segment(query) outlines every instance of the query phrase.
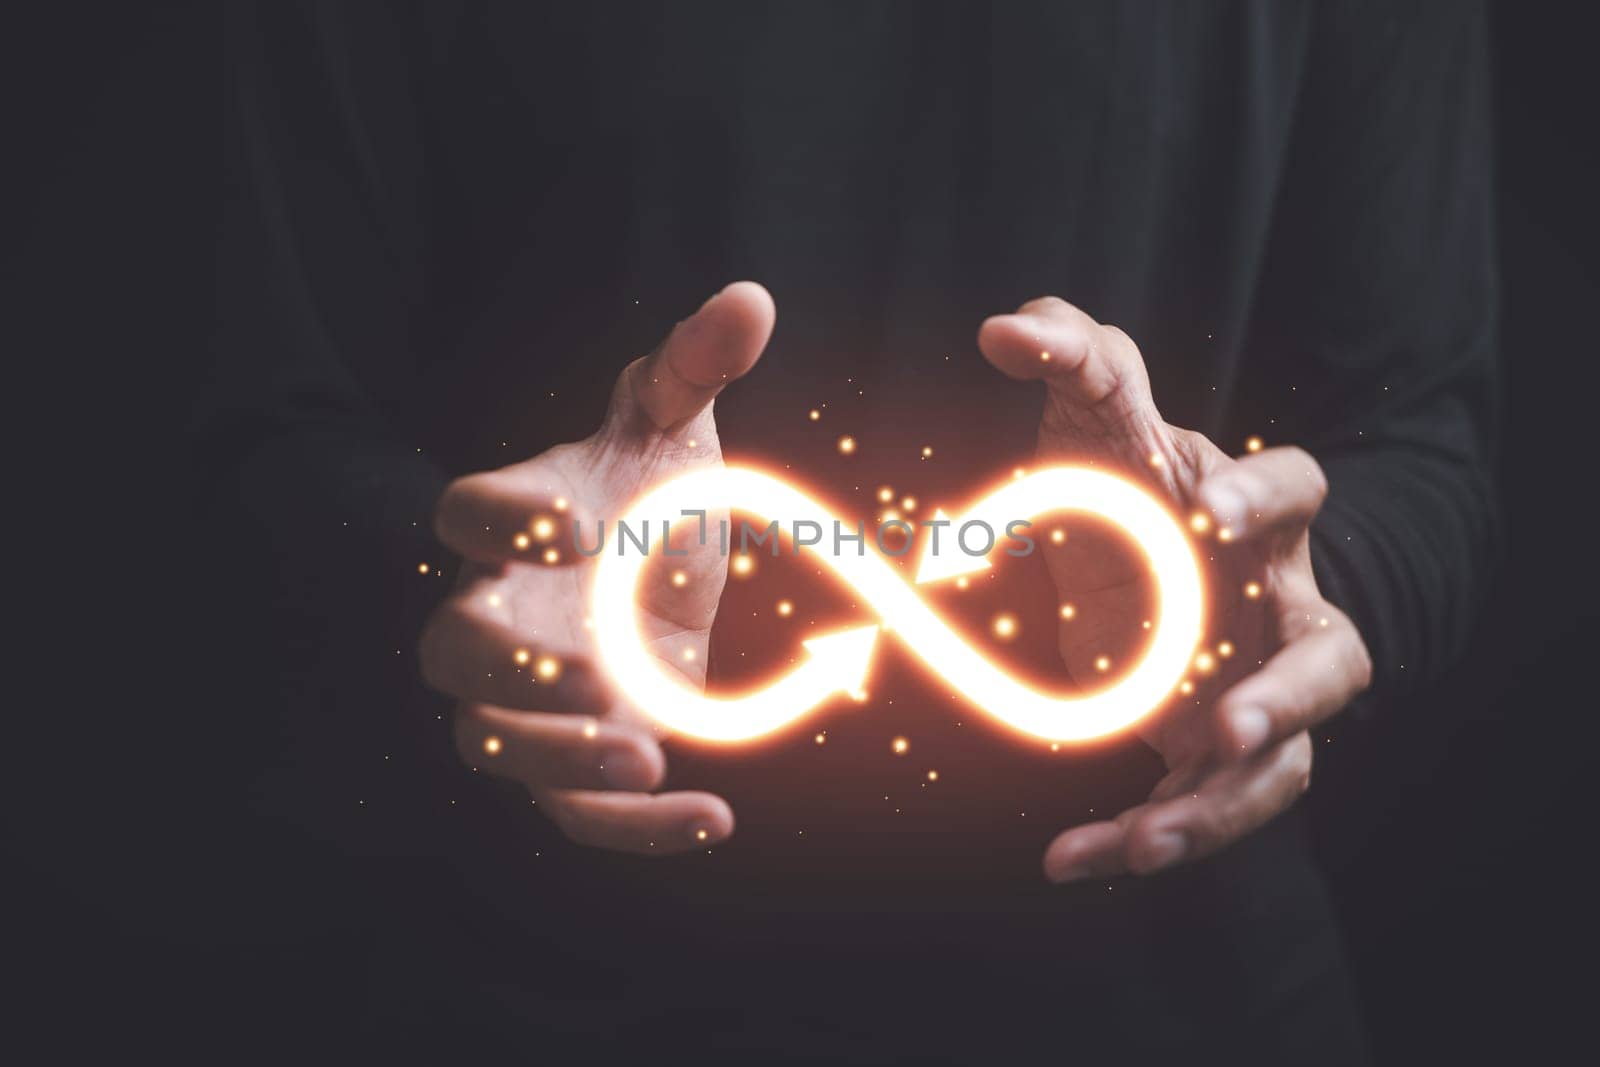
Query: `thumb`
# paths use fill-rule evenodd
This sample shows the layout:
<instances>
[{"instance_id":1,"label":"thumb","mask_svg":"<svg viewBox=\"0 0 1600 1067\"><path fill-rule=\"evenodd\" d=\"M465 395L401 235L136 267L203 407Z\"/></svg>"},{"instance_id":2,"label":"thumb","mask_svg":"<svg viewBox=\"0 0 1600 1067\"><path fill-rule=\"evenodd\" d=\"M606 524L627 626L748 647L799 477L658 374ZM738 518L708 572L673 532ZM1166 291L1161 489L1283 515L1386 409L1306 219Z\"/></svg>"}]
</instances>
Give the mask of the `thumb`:
<instances>
[{"instance_id":1,"label":"thumb","mask_svg":"<svg viewBox=\"0 0 1600 1067\"><path fill-rule=\"evenodd\" d=\"M755 282L734 282L710 298L697 312L677 324L654 352L630 365L624 372L612 405L636 406L654 430L669 430L690 420L707 407L724 386L746 373L758 360L771 334L775 320L775 306L769 293Z\"/></svg>"}]
</instances>

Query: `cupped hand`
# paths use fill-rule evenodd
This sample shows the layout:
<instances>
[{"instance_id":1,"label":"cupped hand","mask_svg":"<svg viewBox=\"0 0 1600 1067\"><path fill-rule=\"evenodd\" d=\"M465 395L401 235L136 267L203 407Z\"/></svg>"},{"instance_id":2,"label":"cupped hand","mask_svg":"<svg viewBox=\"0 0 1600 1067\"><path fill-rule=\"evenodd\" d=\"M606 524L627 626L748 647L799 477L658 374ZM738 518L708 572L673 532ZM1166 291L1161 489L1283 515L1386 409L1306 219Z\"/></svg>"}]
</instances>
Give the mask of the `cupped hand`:
<instances>
[{"instance_id":1,"label":"cupped hand","mask_svg":"<svg viewBox=\"0 0 1600 1067\"><path fill-rule=\"evenodd\" d=\"M432 614L419 641L423 677L431 687L457 700L455 739L464 760L488 773L519 781L567 836L584 845L661 856L723 840L733 832L733 814L724 800L707 792L655 792L666 774L660 730L618 701L598 670L585 616L594 560L574 548L595 545L597 520L610 524L646 489L683 471L722 463L712 407L718 391L755 365L773 329L775 313L770 295L755 283L741 282L726 287L673 329L653 353L628 365L619 376L603 423L594 435L497 470L468 475L450 484L438 503L434 523L438 537L467 560L457 588ZM726 562L713 543L673 539L688 551L668 573L652 572L640 586L641 629L658 657L703 686L709 633L726 578Z\"/></svg>"},{"instance_id":2,"label":"cupped hand","mask_svg":"<svg viewBox=\"0 0 1600 1067\"><path fill-rule=\"evenodd\" d=\"M1270 448L1231 458L1203 435L1166 424L1154 405L1142 355L1128 334L1050 296L983 323L979 347L995 366L1014 378L1044 380L1048 393L1038 439L1040 459L1096 464L1139 480L1187 514L1213 562L1212 646L1198 651L1190 689L1139 725L1141 736L1159 752L1168 769L1146 801L1110 819L1081 825L1060 834L1045 851L1044 870L1053 881L1154 871L1207 855L1250 833L1291 806L1309 785L1312 759L1311 729L1341 709L1370 684L1370 657L1353 623L1319 593L1310 562L1309 529L1328 488L1316 459L1297 447ZM1043 546L1060 594L1074 608L1060 624L1060 650L1073 677L1091 678L1105 666L1107 653L1131 647L1150 591L1138 563L1092 539Z\"/></svg>"}]
</instances>

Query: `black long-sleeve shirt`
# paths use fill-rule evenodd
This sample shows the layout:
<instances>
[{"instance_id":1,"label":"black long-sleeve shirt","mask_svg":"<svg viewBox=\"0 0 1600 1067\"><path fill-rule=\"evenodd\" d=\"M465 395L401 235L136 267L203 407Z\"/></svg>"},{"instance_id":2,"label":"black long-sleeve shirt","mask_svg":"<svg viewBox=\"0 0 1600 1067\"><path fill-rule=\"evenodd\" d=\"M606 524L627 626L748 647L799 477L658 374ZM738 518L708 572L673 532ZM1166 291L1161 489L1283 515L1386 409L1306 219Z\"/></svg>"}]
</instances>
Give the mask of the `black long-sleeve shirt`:
<instances>
[{"instance_id":1,"label":"black long-sleeve shirt","mask_svg":"<svg viewBox=\"0 0 1600 1067\"><path fill-rule=\"evenodd\" d=\"M1492 444L1496 307L1483 14L1470 4L748 5L631 8L239 6L228 21L226 205L219 257L219 332L194 423L201 507L265 562L253 632L277 651L257 710L282 752L261 804L366 841L357 793L393 798L384 855L423 826L459 843L441 808L454 788L446 733L412 694L409 627L447 583L418 577L415 564L445 558L427 539L428 514L445 476L502 464L593 429L616 371L727 280L749 276L775 293L780 324L762 364L717 407L725 449L779 463L844 494L862 481L928 482L915 457L931 443L943 485L973 487L1030 455L1039 397L984 365L972 340L981 318L1050 292L1124 328L1141 346L1162 414L1238 452L1248 434L1307 447L1328 470L1332 493L1313 530L1318 583L1353 616L1375 659L1378 696L1442 672L1462 647L1493 556ZM1184 890L1138 889L1119 919L1068 917L1061 957L1162 916L1256 946L1222 969L1263 1004L1335 954L1330 939L1238 927L1239 902L1301 932L1327 926L1310 869L1282 826L1178 879ZM569 851L519 881L502 854L557 846L476 781L483 823L517 828L467 864L508 898L539 884L555 899L661 893L652 870ZM875 843L842 850L860 876L823 875L787 846L766 845L742 877L784 901L903 893ZM1039 824L996 830L986 809L966 825L1012 863L1111 793L1131 802L1128 773L1082 764L1071 772L1099 791L1038 771ZM1005 897L962 857L971 842L936 848L917 870L964 869L941 907L1042 917L1106 907L1072 895ZM1216 968L1189 933L1117 952L1126 985L1186 1020L1173 954ZM755 795L756 831L804 829L805 802L775 803L738 769L674 763ZM389 739L404 737L413 773L370 766ZM860 470L841 466L831 441L845 431L862 441ZM727 902L726 876L704 875L694 892ZM815 770L790 770L794 783L823 788ZM724 946L766 933L710 937ZM825 426L804 416L826 402Z\"/></svg>"}]
</instances>

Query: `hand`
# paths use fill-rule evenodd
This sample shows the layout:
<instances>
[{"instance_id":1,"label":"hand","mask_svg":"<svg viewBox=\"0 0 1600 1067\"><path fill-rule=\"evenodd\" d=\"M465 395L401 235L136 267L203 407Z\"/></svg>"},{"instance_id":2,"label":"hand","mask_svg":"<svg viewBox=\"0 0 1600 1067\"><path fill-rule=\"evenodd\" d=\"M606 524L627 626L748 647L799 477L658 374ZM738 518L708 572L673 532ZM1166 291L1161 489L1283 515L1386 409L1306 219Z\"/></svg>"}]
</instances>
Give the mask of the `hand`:
<instances>
[{"instance_id":1,"label":"hand","mask_svg":"<svg viewBox=\"0 0 1600 1067\"><path fill-rule=\"evenodd\" d=\"M429 619L420 641L421 668L428 685L460 701L454 727L459 752L470 765L521 782L562 830L579 844L659 856L723 840L733 832L733 814L723 799L704 792L651 793L665 777L659 730L625 707L608 688L595 664L585 617L594 560L572 550L574 522L585 546L594 545L597 519L613 522L642 491L679 472L722 463L712 405L719 390L754 366L769 338L776 317L770 295L759 285L743 282L728 286L675 328L653 353L630 364L619 376L604 423L593 436L498 470L469 475L450 484L437 506L436 535L467 560L457 590ZM662 660L703 686L708 638L726 577L726 564L714 542L703 545L674 533L674 546L690 551L673 568L682 578L649 571L639 590L642 631Z\"/></svg>"},{"instance_id":2,"label":"hand","mask_svg":"<svg viewBox=\"0 0 1600 1067\"><path fill-rule=\"evenodd\" d=\"M1145 802L1110 820L1084 824L1059 835L1045 851L1044 872L1055 882L1131 871L1144 874L1209 854L1246 835L1289 807L1309 786L1312 755L1309 730L1342 708L1370 683L1370 657L1352 622L1319 594L1310 563L1309 526L1326 493L1326 481L1317 461L1297 447L1273 448L1232 460L1202 435L1166 424L1154 406L1142 357L1130 337L1056 298L1041 298L983 324L978 340L986 358L1011 377L1046 381L1047 402L1039 433L1040 458L1096 462L1144 482L1194 516L1197 531L1215 538L1212 623L1218 650L1197 658L1196 687L1141 723L1140 734L1162 756L1168 771ZM1074 677L1092 677L1098 657L1136 648L1143 602L1150 603L1147 575L1105 544L1071 538L1063 545L1045 544L1046 557L1064 601L1074 605L1073 618L1061 622L1060 650Z\"/></svg>"}]
</instances>

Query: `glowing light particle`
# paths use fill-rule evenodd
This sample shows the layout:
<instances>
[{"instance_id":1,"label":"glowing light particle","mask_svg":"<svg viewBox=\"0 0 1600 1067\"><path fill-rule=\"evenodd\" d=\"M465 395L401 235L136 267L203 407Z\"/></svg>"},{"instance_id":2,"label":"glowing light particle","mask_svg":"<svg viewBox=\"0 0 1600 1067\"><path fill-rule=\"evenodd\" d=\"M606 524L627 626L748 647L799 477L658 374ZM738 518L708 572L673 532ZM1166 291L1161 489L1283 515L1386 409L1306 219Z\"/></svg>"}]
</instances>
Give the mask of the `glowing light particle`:
<instances>
[{"instance_id":1,"label":"glowing light particle","mask_svg":"<svg viewBox=\"0 0 1600 1067\"><path fill-rule=\"evenodd\" d=\"M1039 357L1041 362L1049 362L1051 358L1049 351L1041 351Z\"/></svg>"},{"instance_id":2,"label":"glowing light particle","mask_svg":"<svg viewBox=\"0 0 1600 1067\"><path fill-rule=\"evenodd\" d=\"M1066 540L1067 536L1065 531L1059 528L1051 530L1049 537L1052 543L1058 545L1063 544Z\"/></svg>"},{"instance_id":3,"label":"glowing light particle","mask_svg":"<svg viewBox=\"0 0 1600 1067\"><path fill-rule=\"evenodd\" d=\"M703 841L707 840L709 835L707 830L703 828L700 828L695 831L696 840Z\"/></svg>"},{"instance_id":4,"label":"glowing light particle","mask_svg":"<svg viewBox=\"0 0 1600 1067\"><path fill-rule=\"evenodd\" d=\"M419 574L425 575L429 573L430 569L428 562L419 562L417 569Z\"/></svg>"},{"instance_id":5,"label":"glowing light particle","mask_svg":"<svg viewBox=\"0 0 1600 1067\"><path fill-rule=\"evenodd\" d=\"M540 516L531 523L531 529L534 539L540 542L547 542L554 536L556 528L554 523L548 516Z\"/></svg>"},{"instance_id":6,"label":"glowing light particle","mask_svg":"<svg viewBox=\"0 0 1600 1067\"><path fill-rule=\"evenodd\" d=\"M585 738L590 739L597 738L599 730L597 722L590 720L583 725L582 732Z\"/></svg>"},{"instance_id":7,"label":"glowing light particle","mask_svg":"<svg viewBox=\"0 0 1600 1067\"><path fill-rule=\"evenodd\" d=\"M808 413L808 417L811 421L815 422L820 420L821 414L818 409L813 408Z\"/></svg>"},{"instance_id":8,"label":"glowing light particle","mask_svg":"<svg viewBox=\"0 0 1600 1067\"><path fill-rule=\"evenodd\" d=\"M1191 695L1194 691L1195 687L1192 681L1185 679L1179 684L1179 691L1185 695Z\"/></svg>"},{"instance_id":9,"label":"glowing light particle","mask_svg":"<svg viewBox=\"0 0 1600 1067\"><path fill-rule=\"evenodd\" d=\"M939 774L937 770L930 769L927 773L927 780L931 782L939 780Z\"/></svg>"},{"instance_id":10,"label":"glowing light particle","mask_svg":"<svg viewBox=\"0 0 1600 1067\"><path fill-rule=\"evenodd\" d=\"M1002 613L994 617L991 626L993 632L997 637L1008 640L1015 637L1020 627L1015 616L1008 613Z\"/></svg>"},{"instance_id":11,"label":"glowing light particle","mask_svg":"<svg viewBox=\"0 0 1600 1067\"><path fill-rule=\"evenodd\" d=\"M670 578L671 585L676 588L683 588L687 586L689 580L686 572L679 570L673 572Z\"/></svg>"},{"instance_id":12,"label":"glowing light particle","mask_svg":"<svg viewBox=\"0 0 1600 1067\"><path fill-rule=\"evenodd\" d=\"M514 661L519 665L525 665L529 663L531 659L531 654L527 648L518 648L514 654Z\"/></svg>"},{"instance_id":13,"label":"glowing light particle","mask_svg":"<svg viewBox=\"0 0 1600 1067\"><path fill-rule=\"evenodd\" d=\"M891 486L886 485L881 487L877 490L877 498L880 503L889 503L894 498L894 491Z\"/></svg>"},{"instance_id":14,"label":"glowing light particle","mask_svg":"<svg viewBox=\"0 0 1600 1067\"><path fill-rule=\"evenodd\" d=\"M1250 436L1245 443L1247 452L1254 453L1261 451L1264 446L1263 440L1258 436Z\"/></svg>"},{"instance_id":15,"label":"glowing light particle","mask_svg":"<svg viewBox=\"0 0 1600 1067\"><path fill-rule=\"evenodd\" d=\"M914 512L917 506L917 501L915 497L907 496L901 500L901 509L906 512Z\"/></svg>"},{"instance_id":16,"label":"glowing light particle","mask_svg":"<svg viewBox=\"0 0 1600 1067\"><path fill-rule=\"evenodd\" d=\"M1217 655L1223 658L1228 658L1232 656L1235 650L1234 645L1229 641L1224 640L1217 645Z\"/></svg>"},{"instance_id":17,"label":"glowing light particle","mask_svg":"<svg viewBox=\"0 0 1600 1067\"><path fill-rule=\"evenodd\" d=\"M490 735L483 740L483 749L486 754L492 756L498 755L502 751L503 745L501 740L498 736Z\"/></svg>"},{"instance_id":18,"label":"glowing light particle","mask_svg":"<svg viewBox=\"0 0 1600 1067\"><path fill-rule=\"evenodd\" d=\"M891 748L894 753L898 755L904 755L909 749L909 740L903 736L896 736L891 743Z\"/></svg>"},{"instance_id":19,"label":"glowing light particle","mask_svg":"<svg viewBox=\"0 0 1600 1067\"><path fill-rule=\"evenodd\" d=\"M1096 670L1102 673L1110 669L1111 661L1109 657L1102 655L1095 658L1094 665Z\"/></svg>"},{"instance_id":20,"label":"glowing light particle","mask_svg":"<svg viewBox=\"0 0 1600 1067\"><path fill-rule=\"evenodd\" d=\"M755 564L753 558L747 553L742 553L734 556L730 565L733 574L739 577L747 577L755 571Z\"/></svg>"},{"instance_id":21,"label":"glowing light particle","mask_svg":"<svg viewBox=\"0 0 1600 1067\"><path fill-rule=\"evenodd\" d=\"M777 602L775 609L778 615L785 618L790 617L794 611L794 605L791 600L784 599Z\"/></svg>"},{"instance_id":22,"label":"glowing light particle","mask_svg":"<svg viewBox=\"0 0 1600 1067\"><path fill-rule=\"evenodd\" d=\"M682 651L681 658L687 662L694 662L697 658L697 651L693 648L686 648Z\"/></svg>"},{"instance_id":23,"label":"glowing light particle","mask_svg":"<svg viewBox=\"0 0 1600 1067\"><path fill-rule=\"evenodd\" d=\"M562 667L560 660L552 656L544 656L539 658L535 665L535 672L538 678L542 681L548 682L556 680L560 675Z\"/></svg>"},{"instance_id":24,"label":"glowing light particle","mask_svg":"<svg viewBox=\"0 0 1600 1067\"><path fill-rule=\"evenodd\" d=\"M553 503L554 509L558 512L564 512L569 508L569 503L567 499L563 497L556 497Z\"/></svg>"},{"instance_id":25,"label":"glowing light particle","mask_svg":"<svg viewBox=\"0 0 1600 1067\"><path fill-rule=\"evenodd\" d=\"M933 448L930 446L923 446L921 450L921 455L923 459L930 458L933 454Z\"/></svg>"},{"instance_id":26,"label":"glowing light particle","mask_svg":"<svg viewBox=\"0 0 1600 1067\"><path fill-rule=\"evenodd\" d=\"M524 533L518 533L513 540L515 548L520 551L528 549L532 543L530 537Z\"/></svg>"},{"instance_id":27,"label":"glowing light particle","mask_svg":"<svg viewBox=\"0 0 1600 1067\"><path fill-rule=\"evenodd\" d=\"M961 590L965 590L969 588L970 584L969 578L965 576L962 576L956 579L956 587Z\"/></svg>"},{"instance_id":28,"label":"glowing light particle","mask_svg":"<svg viewBox=\"0 0 1600 1067\"><path fill-rule=\"evenodd\" d=\"M553 565L559 563L561 556L559 550L554 547L550 547L545 550L542 555L543 562L548 565Z\"/></svg>"},{"instance_id":29,"label":"glowing light particle","mask_svg":"<svg viewBox=\"0 0 1600 1067\"><path fill-rule=\"evenodd\" d=\"M490 593L486 599L488 604L491 608L497 608L501 606L503 602L501 595L497 593Z\"/></svg>"},{"instance_id":30,"label":"glowing light particle","mask_svg":"<svg viewBox=\"0 0 1600 1067\"><path fill-rule=\"evenodd\" d=\"M1060 606L1059 613L1061 619L1066 620L1071 620L1075 618L1076 614L1076 608L1074 604L1070 603L1065 603Z\"/></svg>"},{"instance_id":31,"label":"glowing light particle","mask_svg":"<svg viewBox=\"0 0 1600 1067\"><path fill-rule=\"evenodd\" d=\"M819 732L814 735L814 743L817 745L823 745L826 741L826 736L824 732Z\"/></svg>"},{"instance_id":32,"label":"glowing light particle","mask_svg":"<svg viewBox=\"0 0 1600 1067\"><path fill-rule=\"evenodd\" d=\"M1210 529L1211 523L1210 518L1202 513L1197 512L1190 516L1189 524L1192 531L1198 534L1204 534Z\"/></svg>"},{"instance_id":33,"label":"glowing light particle","mask_svg":"<svg viewBox=\"0 0 1600 1067\"><path fill-rule=\"evenodd\" d=\"M1017 681L971 646L920 599L896 567L875 554L816 552L817 558L853 588L920 660L975 706L1005 724L1052 742L1088 740L1126 728L1150 713L1191 667L1203 619L1203 588L1192 539L1155 498L1132 483L1090 468L1056 467L1001 485L966 511L991 523L1066 507L1101 517L1134 536L1158 582L1161 613L1148 648L1119 683L1080 696L1056 697ZM777 730L834 694L863 688L875 637L882 623L807 641L807 658L762 690L739 697L712 697L661 667L637 630L634 593L646 560L639 556L606 555L599 562L593 605L598 648L609 677L625 695L661 725L707 740L738 741ZM829 518L829 510L779 478L746 468L719 468L689 473L660 486L635 503L629 521L715 500L761 516Z\"/></svg>"},{"instance_id":34,"label":"glowing light particle","mask_svg":"<svg viewBox=\"0 0 1600 1067\"><path fill-rule=\"evenodd\" d=\"M853 454L857 448L857 444L856 439L852 436L847 435L839 438L837 442L837 449L841 454L848 455Z\"/></svg>"},{"instance_id":35,"label":"glowing light particle","mask_svg":"<svg viewBox=\"0 0 1600 1067\"><path fill-rule=\"evenodd\" d=\"M1258 599L1262 593L1262 587L1259 582L1253 581L1248 581L1243 588L1244 595L1250 599Z\"/></svg>"},{"instance_id":36,"label":"glowing light particle","mask_svg":"<svg viewBox=\"0 0 1600 1067\"><path fill-rule=\"evenodd\" d=\"M1208 674L1215 670L1216 666L1216 661L1214 656L1210 652L1202 651L1195 656L1194 661L1195 668L1204 674Z\"/></svg>"}]
</instances>

